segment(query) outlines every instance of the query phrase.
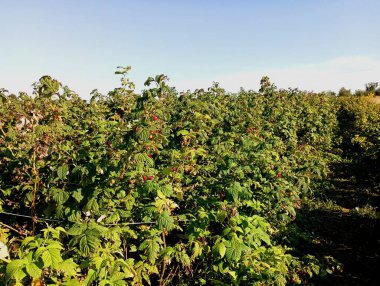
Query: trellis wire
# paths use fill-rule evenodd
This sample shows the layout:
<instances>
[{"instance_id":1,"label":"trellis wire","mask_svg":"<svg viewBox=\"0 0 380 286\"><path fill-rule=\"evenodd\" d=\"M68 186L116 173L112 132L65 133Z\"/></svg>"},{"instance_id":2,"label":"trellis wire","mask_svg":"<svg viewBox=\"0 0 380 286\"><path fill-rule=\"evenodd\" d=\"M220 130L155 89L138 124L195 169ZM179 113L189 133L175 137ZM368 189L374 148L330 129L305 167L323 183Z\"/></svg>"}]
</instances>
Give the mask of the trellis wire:
<instances>
[{"instance_id":1,"label":"trellis wire","mask_svg":"<svg viewBox=\"0 0 380 286\"><path fill-rule=\"evenodd\" d=\"M39 221L44 221L61 222L65 222L62 220L60 220L48 218L42 218L19 214L7 212L0 212L0 214L10 215L13 216L27 218L32 219L38 222ZM158 222L154 221L150 221L152 222L131 222L108 224L103 224L106 226L127 225L144 225L155 224ZM177 222L189 222L194 220L181 219L178 219Z\"/></svg>"}]
</instances>

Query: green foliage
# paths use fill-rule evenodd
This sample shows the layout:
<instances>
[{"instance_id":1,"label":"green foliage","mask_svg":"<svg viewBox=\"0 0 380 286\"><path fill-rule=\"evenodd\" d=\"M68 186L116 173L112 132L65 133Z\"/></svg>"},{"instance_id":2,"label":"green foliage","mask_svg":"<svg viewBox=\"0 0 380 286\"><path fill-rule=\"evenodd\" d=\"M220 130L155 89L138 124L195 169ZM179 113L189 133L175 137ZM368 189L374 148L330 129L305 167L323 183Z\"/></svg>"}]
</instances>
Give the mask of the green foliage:
<instances>
[{"instance_id":1,"label":"green foliage","mask_svg":"<svg viewBox=\"0 0 380 286\"><path fill-rule=\"evenodd\" d=\"M301 279L298 275L300 268L312 267L287 253L286 247L277 244L272 237L293 219L302 201L325 176L339 142L349 142L349 135L337 132L339 115L344 105L329 95L307 93L296 90L279 90L264 77L259 93L242 91L238 94L228 94L216 83L206 91L200 90L180 94L167 84L167 77L163 75L148 78L141 96L134 93L134 84L128 79L128 66L115 72L122 76L121 86L104 96L95 91L88 103L55 80L45 76L35 86L35 95L9 96L1 89L0 122L0 210L33 216L35 221L9 217L6 222L13 226L23 222L23 232L5 237L4 242L14 250L0 265L7 270L0 280L3 285L116 285L199 285L203 284L230 285L285 285ZM377 145L374 127L369 126L358 136L366 136L366 149L371 157ZM57 220L48 223L60 225L55 229L36 222L46 217Z\"/></svg>"},{"instance_id":2,"label":"green foliage","mask_svg":"<svg viewBox=\"0 0 380 286\"><path fill-rule=\"evenodd\" d=\"M59 241L60 233L65 231L61 228L54 229L50 228L43 231L43 236L31 236L24 239L18 251L18 257L9 262L6 267L6 271L4 279L5 283L12 285L25 285L28 281L32 281L32 283L37 283L44 280L49 281L51 276L60 276L62 281L68 281L77 275L78 265L74 262L72 258L66 259L62 258L62 251L64 248Z\"/></svg>"},{"instance_id":3,"label":"green foliage","mask_svg":"<svg viewBox=\"0 0 380 286\"><path fill-rule=\"evenodd\" d=\"M342 140L341 147L347 157L360 160L367 158L375 160L379 160L380 136L380 105L375 104L370 101L370 97L341 97L338 99L339 109L338 115L339 123L339 134Z\"/></svg>"}]
</instances>

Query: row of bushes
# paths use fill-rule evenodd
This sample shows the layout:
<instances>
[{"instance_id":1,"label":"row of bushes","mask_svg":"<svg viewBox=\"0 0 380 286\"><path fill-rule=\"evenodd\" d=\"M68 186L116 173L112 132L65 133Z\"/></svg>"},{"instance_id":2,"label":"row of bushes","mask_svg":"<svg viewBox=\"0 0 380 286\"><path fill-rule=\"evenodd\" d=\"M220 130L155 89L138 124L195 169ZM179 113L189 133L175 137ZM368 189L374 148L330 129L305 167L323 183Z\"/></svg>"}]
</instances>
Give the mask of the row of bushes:
<instances>
[{"instance_id":1,"label":"row of bushes","mask_svg":"<svg viewBox=\"0 0 380 286\"><path fill-rule=\"evenodd\" d=\"M380 105L373 102L373 97L369 95L358 97L354 96L348 97L339 97L338 100L339 109L337 115L339 125L337 133L340 142L339 146L342 153L343 157L351 160L353 164L352 172L355 177L363 182L378 183L380 172L380 158L379 154L380 146Z\"/></svg>"},{"instance_id":2,"label":"row of bushes","mask_svg":"<svg viewBox=\"0 0 380 286\"><path fill-rule=\"evenodd\" d=\"M329 164L336 159L339 147L352 154L351 147L361 156L377 157L379 148L379 107L364 100L303 92L296 90L279 90L264 77L259 92L241 90L240 94L228 94L216 84L207 90L179 93L168 85L165 75L149 78L141 95L135 94L133 83L129 81L127 68L116 72L122 76L121 86L105 96L93 91L91 101L86 101L52 78L45 76L34 86L34 94L7 95L3 89L0 98L0 195L2 257L0 281L5 285L166 285L282 285L302 282L314 275L326 273L317 262L291 256L286 247L275 242L274 236L293 219L305 196L310 196L327 174ZM33 217L18 217L8 213Z\"/></svg>"}]
</instances>

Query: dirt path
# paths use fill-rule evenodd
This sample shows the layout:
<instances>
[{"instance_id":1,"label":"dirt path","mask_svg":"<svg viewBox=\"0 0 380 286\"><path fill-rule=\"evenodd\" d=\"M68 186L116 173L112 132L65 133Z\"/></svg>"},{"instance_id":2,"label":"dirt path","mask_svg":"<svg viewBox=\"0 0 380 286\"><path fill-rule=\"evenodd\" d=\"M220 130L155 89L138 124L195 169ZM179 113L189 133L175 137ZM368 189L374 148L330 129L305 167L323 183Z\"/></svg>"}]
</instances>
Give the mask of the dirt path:
<instances>
[{"instance_id":1,"label":"dirt path","mask_svg":"<svg viewBox=\"0 0 380 286\"><path fill-rule=\"evenodd\" d=\"M372 180L371 184L360 182L350 175L352 167L348 164L341 164L334 167L331 179L332 187L317 202L309 205L301 210L295 222L297 229L301 231L300 239L295 240L295 252L301 256L308 253L320 258L331 255L343 265L343 272L330 275L325 278L319 278L314 281L315 285L380 285L380 221L379 217L380 203L379 181Z\"/></svg>"}]
</instances>

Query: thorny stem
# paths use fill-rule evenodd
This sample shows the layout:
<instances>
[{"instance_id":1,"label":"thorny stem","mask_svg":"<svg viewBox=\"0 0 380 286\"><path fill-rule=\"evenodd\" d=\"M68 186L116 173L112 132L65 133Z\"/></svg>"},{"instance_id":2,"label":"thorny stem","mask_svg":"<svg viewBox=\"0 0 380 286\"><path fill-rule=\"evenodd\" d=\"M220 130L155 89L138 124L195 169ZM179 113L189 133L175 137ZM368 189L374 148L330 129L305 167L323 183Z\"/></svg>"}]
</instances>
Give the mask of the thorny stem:
<instances>
[{"instance_id":1,"label":"thorny stem","mask_svg":"<svg viewBox=\"0 0 380 286\"><path fill-rule=\"evenodd\" d=\"M129 259L128 258L128 247L127 240L125 240L124 239L123 244L125 255L125 260Z\"/></svg>"},{"instance_id":2,"label":"thorny stem","mask_svg":"<svg viewBox=\"0 0 380 286\"><path fill-rule=\"evenodd\" d=\"M34 147L33 156L33 167L34 183L33 193L32 206L32 216L35 217L37 212L36 207L36 195L38 190L39 176L38 171L36 167L36 151ZM33 218L33 235L35 231L35 224L36 222Z\"/></svg>"},{"instance_id":3,"label":"thorny stem","mask_svg":"<svg viewBox=\"0 0 380 286\"><path fill-rule=\"evenodd\" d=\"M163 284L163 286L166 286L170 281L170 280L176 273L178 271L179 265L177 265L177 267L173 270L175 271L171 270L169 274L165 280Z\"/></svg>"},{"instance_id":4,"label":"thorny stem","mask_svg":"<svg viewBox=\"0 0 380 286\"><path fill-rule=\"evenodd\" d=\"M3 135L6 136L6 134L1 126L0 129Z\"/></svg>"},{"instance_id":5,"label":"thorny stem","mask_svg":"<svg viewBox=\"0 0 380 286\"><path fill-rule=\"evenodd\" d=\"M16 229L11 226L8 225L2 222L0 222L0 226L1 225L21 235L23 234L21 233Z\"/></svg>"},{"instance_id":6,"label":"thorny stem","mask_svg":"<svg viewBox=\"0 0 380 286\"><path fill-rule=\"evenodd\" d=\"M165 284L163 280L166 269L166 259L164 256L163 260L162 265L163 263L162 267L162 271L160 277L159 284L160 286L164 286ZM166 238L165 234L166 230L164 227L163 231L162 236L164 248L166 248Z\"/></svg>"}]
</instances>

